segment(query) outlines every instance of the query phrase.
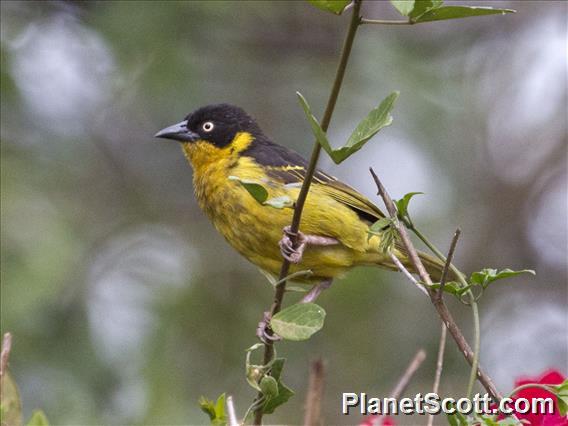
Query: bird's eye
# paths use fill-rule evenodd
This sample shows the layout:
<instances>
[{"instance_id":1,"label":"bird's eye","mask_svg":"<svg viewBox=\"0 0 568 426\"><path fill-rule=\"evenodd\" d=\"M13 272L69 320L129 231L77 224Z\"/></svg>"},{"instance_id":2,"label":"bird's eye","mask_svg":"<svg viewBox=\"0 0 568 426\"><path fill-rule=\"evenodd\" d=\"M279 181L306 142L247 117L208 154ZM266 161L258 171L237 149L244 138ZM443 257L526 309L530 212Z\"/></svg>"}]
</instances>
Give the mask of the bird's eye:
<instances>
[{"instance_id":1,"label":"bird's eye","mask_svg":"<svg viewBox=\"0 0 568 426\"><path fill-rule=\"evenodd\" d=\"M208 121L208 122L203 123L202 128L205 132L211 132L213 130L214 126L213 122Z\"/></svg>"}]
</instances>

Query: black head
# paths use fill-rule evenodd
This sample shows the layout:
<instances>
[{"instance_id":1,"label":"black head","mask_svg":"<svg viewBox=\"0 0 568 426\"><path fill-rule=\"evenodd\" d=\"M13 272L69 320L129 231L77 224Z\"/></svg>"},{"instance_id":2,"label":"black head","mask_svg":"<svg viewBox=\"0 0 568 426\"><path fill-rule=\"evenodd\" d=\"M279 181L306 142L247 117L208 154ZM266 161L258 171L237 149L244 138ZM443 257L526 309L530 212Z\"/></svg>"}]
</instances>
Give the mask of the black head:
<instances>
[{"instance_id":1,"label":"black head","mask_svg":"<svg viewBox=\"0 0 568 426\"><path fill-rule=\"evenodd\" d=\"M261 135L261 131L255 121L242 109L233 105L223 104L216 104L203 107L198 109L187 116L184 121L164 129L159 132L155 135L157 137L176 140L182 142L195 142L201 140L208 142L220 148L227 146L232 142L236 134L240 132L248 132L256 136Z\"/></svg>"}]
</instances>

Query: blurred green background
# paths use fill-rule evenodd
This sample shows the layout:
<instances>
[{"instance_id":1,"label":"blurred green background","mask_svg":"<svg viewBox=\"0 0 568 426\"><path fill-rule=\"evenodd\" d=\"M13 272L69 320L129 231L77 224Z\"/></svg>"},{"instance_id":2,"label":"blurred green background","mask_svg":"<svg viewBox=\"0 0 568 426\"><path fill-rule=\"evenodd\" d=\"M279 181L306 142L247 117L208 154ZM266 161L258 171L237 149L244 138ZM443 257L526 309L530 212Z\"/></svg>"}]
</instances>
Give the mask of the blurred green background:
<instances>
[{"instance_id":1,"label":"blurred green background","mask_svg":"<svg viewBox=\"0 0 568 426\"><path fill-rule=\"evenodd\" d=\"M20 387L27 419L34 408L43 408L52 424L203 424L207 419L197 406L198 397L230 393L242 415L255 395L244 379L244 350L255 342L255 326L271 302L273 292L263 276L225 243L198 208L192 193L191 172L176 143L154 139L153 133L206 103L229 102L245 108L274 140L309 156L313 139L294 92L300 89L320 117L329 92L349 16L336 17L300 2L1 1L1 331L15 335L10 367ZM456 225L463 229L456 260L465 272L488 267L535 268L538 274L496 284L482 298L482 363L503 391L510 390L515 378L555 367L567 374L567 243L566 2L487 2L483 5L518 9L518 14L396 27L364 26L359 31L329 135L338 146L360 119L392 90L401 90L393 125L379 134L365 149L338 167L323 157L321 167L377 199L367 168L373 165L395 198L413 190L426 192L411 203L416 223L445 251ZM431 303L399 274L361 267L335 283L319 300L328 313L325 328L307 343L279 343L278 354L288 358L284 379L298 394L267 421L277 423L301 423L310 360L323 356L327 367L324 410L327 423L358 423L360 416L340 416L341 392L366 392L385 397L420 346L429 354L406 394L431 390L440 324ZM469 375L464 359L449 340L441 392L462 396ZM388 1L364 3L364 17L398 18ZM471 316L468 308L451 302L455 315L471 338ZM424 418L397 418L399 424L425 423Z\"/></svg>"}]
</instances>

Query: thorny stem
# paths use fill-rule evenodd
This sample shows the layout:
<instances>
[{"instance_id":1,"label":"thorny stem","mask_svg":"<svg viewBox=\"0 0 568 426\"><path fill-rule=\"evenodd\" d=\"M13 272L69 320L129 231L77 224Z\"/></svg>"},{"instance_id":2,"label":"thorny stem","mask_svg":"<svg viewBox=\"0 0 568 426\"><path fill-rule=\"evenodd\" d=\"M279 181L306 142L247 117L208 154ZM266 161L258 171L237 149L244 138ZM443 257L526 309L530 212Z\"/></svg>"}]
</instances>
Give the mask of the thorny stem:
<instances>
[{"instance_id":1,"label":"thorny stem","mask_svg":"<svg viewBox=\"0 0 568 426\"><path fill-rule=\"evenodd\" d=\"M500 401L503 397L498 391L490 378L478 365L478 352L474 353L444 302L443 298L438 300L435 293L430 287L432 283L430 277L419 258L415 249L409 237L406 227L397 222L396 226L409 257L412 264L415 268L423 282L429 286L428 291L431 300L439 315L447 327L459 348L470 365L475 366L474 373L491 396L496 401ZM390 217L397 218L397 212L394 203L372 168L370 170L378 189L378 193L382 198L385 204ZM465 281L462 274L454 267L449 266L456 275ZM432 246L434 251L438 257L445 258L439 251ZM475 322L478 324L478 318L477 311L475 308L474 313ZM480 338L476 332L476 339Z\"/></svg>"},{"instance_id":2,"label":"thorny stem","mask_svg":"<svg viewBox=\"0 0 568 426\"><path fill-rule=\"evenodd\" d=\"M356 32L361 22L360 11L363 0L355 0L349 27L341 53L340 58L331 92L328 101L321 123L321 127L324 132L328 129L339 94L348 62ZM296 238L294 234L298 233L303 208L306 200L313 176L315 172L321 148L317 140L314 145L305 177L296 202L290 232L292 241L296 246ZM285 291L286 283L283 279L288 275L290 266L290 261L284 260L281 267L279 279L280 283L276 287L273 302L271 308L271 315L274 315L280 311ZM264 347L264 364L266 365L273 358L273 343L269 339ZM262 422L262 407L255 411L254 425L260 425ZM272 332L269 327L266 332L271 336ZM257 399L262 397L262 393L258 393Z\"/></svg>"}]
</instances>

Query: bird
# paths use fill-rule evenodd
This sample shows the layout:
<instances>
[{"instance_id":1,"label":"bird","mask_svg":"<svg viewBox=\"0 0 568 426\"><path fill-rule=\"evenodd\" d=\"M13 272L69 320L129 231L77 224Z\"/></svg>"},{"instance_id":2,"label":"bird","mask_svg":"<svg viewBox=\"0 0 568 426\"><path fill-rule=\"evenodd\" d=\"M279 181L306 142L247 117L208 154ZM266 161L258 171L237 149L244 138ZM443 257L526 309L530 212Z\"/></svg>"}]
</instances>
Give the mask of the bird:
<instances>
[{"instance_id":1,"label":"bird","mask_svg":"<svg viewBox=\"0 0 568 426\"><path fill-rule=\"evenodd\" d=\"M381 246L381 235L369 234L370 226L385 216L375 204L355 189L320 169L316 169L305 204L297 236L299 247L294 247L289 226L294 212L294 204L306 175L308 163L300 154L274 142L266 136L254 119L239 107L228 104L215 104L198 108L189 114L180 122L160 130L155 136L180 142L183 153L193 169L193 186L197 202L219 232L234 249L264 272L274 276L278 275L284 258L291 262L290 273L301 273L293 280L314 286L302 301L311 303L330 285L333 279L360 265L372 265L393 270L398 270L391 257ZM278 208L258 201L241 182L255 182L266 190L269 199L284 197L292 202ZM439 280L444 264L438 259L423 253L418 254L434 281ZM402 244L396 244L392 250L396 257L412 272L413 267ZM302 275L301 271L311 272Z\"/></svg>"}]
</instances>

